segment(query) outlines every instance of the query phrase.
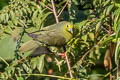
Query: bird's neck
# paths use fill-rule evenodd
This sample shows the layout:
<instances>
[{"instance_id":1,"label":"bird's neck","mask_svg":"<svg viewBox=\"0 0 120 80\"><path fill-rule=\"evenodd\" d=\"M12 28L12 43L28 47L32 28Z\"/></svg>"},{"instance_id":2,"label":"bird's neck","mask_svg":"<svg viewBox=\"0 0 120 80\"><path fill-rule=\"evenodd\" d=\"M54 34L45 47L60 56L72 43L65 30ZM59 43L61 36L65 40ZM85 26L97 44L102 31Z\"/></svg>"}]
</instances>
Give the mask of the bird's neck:
<instances>
[{"instance_id":1,"label":"bird's neck","mask_svg":"<svg viewBox=\"0 0 120 80\"><path fill-rule=\"evenodd\" d=\"M70 32L64 31L65 36L64 34L65 38L66 36L66 42L70 40L72 38L72 34Z\"/></svg>"}]
</instances>

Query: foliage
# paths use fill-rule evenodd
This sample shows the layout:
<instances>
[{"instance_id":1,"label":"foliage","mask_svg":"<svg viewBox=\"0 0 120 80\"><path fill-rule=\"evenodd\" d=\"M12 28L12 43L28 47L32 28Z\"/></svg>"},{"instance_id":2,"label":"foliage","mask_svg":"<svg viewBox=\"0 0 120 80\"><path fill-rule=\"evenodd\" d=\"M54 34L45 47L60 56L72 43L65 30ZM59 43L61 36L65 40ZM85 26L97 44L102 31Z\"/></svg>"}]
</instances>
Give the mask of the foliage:
<instances>
[{"instance_id":1,"label":"foliage","mask_svg":"<svg viewBox=\"0 0 120 80\"><path fill-rule=\"evenodd\" d=\"M69 0L68 4L67 0L55 0L56 14L59 16L55 17L54 18L55 12L54 14L51 10L53 6L51 2L51 0L11 0L8 5L3 7L0 11L0 58L2 65L8 65L4 68L4 72L0 72L0 78L3 79L21 80L32 79L39 80L37 79L45 80L60 79L58 80L66 79L70 79L72 80L72 78L69 78L69 72L67 66L67 60L60 58L57 54L43 54L40 56L32 58L30 56L29 58L30 52L28 52L25 54L19 54L18 49L22 43L32 39L27 36L26 32L33 32L39 30L43 27L52 24L56 23L56 18L58 18L60 22L61 21L66 20L71 22L74 23L74 38L69 41L65 47L66 47L67 56L68 56L71 66L70 65L73 76L73 79L84 80L95 80L100 79L98 80L108 79L108 74L106 77L107 71L108 73L107 68L109 68L110 64L110 54L112 57L113 69L117 67L115 66L114 62L114 58L117 65L118 65L120 57L120 26L119 28L120 22L120 18L119 20L120 12L120 4L118 0L113 1L111 0ZM55 50L57 49L51 46L51 50L54 52L52 53L57 53L63 51L63 49L59 50ZM117 71L114 71L113 76L116 76ZM109 50L109 53L107 53L107 50ZM104 65L106 67L106 71L104 67ZM65 7L66 2L67 4L66 6ZM112 46L112 48L109 47ZM3 67L0 68L3 69ZM61 10L64 9L63 11Z\"/></svg>"}]
</instances>

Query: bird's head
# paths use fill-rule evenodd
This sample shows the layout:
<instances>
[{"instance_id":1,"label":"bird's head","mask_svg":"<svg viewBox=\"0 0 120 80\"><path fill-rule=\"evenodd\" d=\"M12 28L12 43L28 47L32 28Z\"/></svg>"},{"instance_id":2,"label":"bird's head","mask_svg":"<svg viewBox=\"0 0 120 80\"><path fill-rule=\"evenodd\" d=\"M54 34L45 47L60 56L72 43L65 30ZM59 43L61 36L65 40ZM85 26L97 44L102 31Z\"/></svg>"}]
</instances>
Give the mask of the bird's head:
<instances>
[{"instance_id":1,"label":"bird's head","mask_svg":"<svg viewBox=\"0 0 120 80\"><path fill-rule=\"evenodd\" d=\"M69 22L67 22L64 26L65 30L70 33L73 34L73 24L72 24Z\"/></svg>"}]
</instances>

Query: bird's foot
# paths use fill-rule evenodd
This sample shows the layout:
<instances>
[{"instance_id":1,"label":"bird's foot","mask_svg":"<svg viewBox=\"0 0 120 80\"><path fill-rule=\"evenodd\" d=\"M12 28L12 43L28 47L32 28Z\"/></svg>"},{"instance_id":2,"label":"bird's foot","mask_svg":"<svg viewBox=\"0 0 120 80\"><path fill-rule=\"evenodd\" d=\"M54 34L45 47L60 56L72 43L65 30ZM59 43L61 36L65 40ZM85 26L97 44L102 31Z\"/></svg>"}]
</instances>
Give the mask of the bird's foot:
<instances>
[{"instance_id":1,"label":"bird's foot","mask_svg":"<svg viewBox=\"0 0 120 80\"><path fill-rule=\"evenodd\" d=\"M18 63L20 63L25 59L23 58L19 60L18 59Z\"/></svg>"},{"instance_id":2,"label":"bird's foot","mask_svg":"<svg viewBox=\"0 0 120 80\"><path fill-rule=\"evenodd\" d=\"M62 52L64 53L59 53L57 54L61 56L61 58L65 58L66 56L66 52Z\"/></svg>"}]
</instances>

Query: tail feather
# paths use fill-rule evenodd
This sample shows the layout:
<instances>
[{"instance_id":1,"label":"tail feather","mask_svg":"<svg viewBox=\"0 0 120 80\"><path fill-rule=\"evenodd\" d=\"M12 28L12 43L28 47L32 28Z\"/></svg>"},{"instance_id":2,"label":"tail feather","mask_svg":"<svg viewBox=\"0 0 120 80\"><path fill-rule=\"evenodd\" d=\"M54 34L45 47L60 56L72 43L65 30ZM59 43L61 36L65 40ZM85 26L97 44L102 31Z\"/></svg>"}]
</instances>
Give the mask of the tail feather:
<instances>
[{"instance_id":1,"label":"tail feather","mask_svg":"<svg viewBox=\"0 0 120 80\"><path fill-rule=\"evenodd\" d=\"M22 45L19 49L20 52L22 53L32 50L34 50L40 46L42 44L40 42L33 40L31 40L27 42Z\"/></svg>"},{"instance_id":2,"label":"tail feather","mask_svg":"<svg viewBox=\"0 0 120 80\"><path fill-rule=\"evenodd\" d=\"M26 52L31 51L30 53L32 53L28 56L32 57L39 56L42 54L48 54L52 52L46 47L41 45L42 43L39 42L34 40L31 40L25 43L19 48L19 52L22 53Z\"/></svg>"}]
</instances>

